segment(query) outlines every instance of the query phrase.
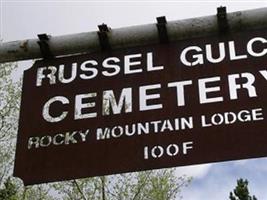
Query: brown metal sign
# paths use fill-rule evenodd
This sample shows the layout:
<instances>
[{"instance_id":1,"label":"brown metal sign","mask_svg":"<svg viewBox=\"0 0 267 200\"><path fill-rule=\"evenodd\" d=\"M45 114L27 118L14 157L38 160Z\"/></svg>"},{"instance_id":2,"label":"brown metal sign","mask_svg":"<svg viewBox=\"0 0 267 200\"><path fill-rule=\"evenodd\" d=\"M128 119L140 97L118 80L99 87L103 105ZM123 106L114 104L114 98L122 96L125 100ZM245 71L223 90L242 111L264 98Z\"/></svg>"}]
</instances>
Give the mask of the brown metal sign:
<instances>
[{"instance_id":1,"label":"brown metal sign","mask_svg":"<svg viewBox=\"0 0 267 200\"><path fill-rule=\"evenodd\" d=\"M47 182L152 169L266 156L267 132L266 120L267 112L266 102L267 92L267 29L251 32L235 33L222 36L192 39L166 44L153 45L108 52L73 56L46 61L37 61L24 75L18 138L14 174L22 179L26 185Z\"/></svg>"}]
</instances>

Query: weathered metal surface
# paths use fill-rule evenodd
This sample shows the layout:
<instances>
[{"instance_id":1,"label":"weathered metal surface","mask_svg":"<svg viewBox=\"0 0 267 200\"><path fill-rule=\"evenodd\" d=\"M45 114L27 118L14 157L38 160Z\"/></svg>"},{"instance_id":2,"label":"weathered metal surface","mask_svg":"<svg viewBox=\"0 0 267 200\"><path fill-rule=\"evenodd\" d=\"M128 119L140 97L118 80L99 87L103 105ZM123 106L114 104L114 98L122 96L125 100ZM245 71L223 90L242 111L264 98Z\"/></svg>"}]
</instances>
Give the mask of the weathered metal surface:
<instances>
[{"instance_id":1,"label":"weathered metal surface","mask_svg":"<svg viewBox=\"0 0 267 200\"><path fill-rule=\"evenodd\" d=\"M26 185L31 184L135 171L160 168L266 156L267 130L266 123L267 109L266 105L267 87L266 29L256 31L233 33L210 37L192 38L167 44L159 44L136 47L102 53L95 53L54 59L49 61L37 61L32 68L25 72L24 77L18 139L14 174L22 179ZM110 138L102 137L97 132L110 128ZM59 72L60 65L65 65L64 80ZM47 75L52 72L48 70L41 71L42 67L50 67L54 73L49 79ZM75 77L70 80L75 71L70 70L77 64L78 69ZM119 100L124 90L128 92L121 101L121 108ZM219 51L219 45L223 41L224 51ZM186 47L194 47L190 51L186 52ZM104 100L114 95L110 102ZM183 82L183 87L174 85ZM183 53L186 53L185 59L181 58ZM194 65L187 67L188 62ZM48 104L53 98L55 102ZM87 130L87 135L83 137ZM217 59L222 56L221 60Z\"/></svg>"},{"instance_id":2,"label":"weathered metal surface","mask_svg":"<svg viewBox=\"0 0 267 200\"><path fill-rule=\"evenodd\" d=\"M175 41L183 39L190 38L212 35L216 35L218 32L218 24L216 15L209 16L189 19L173 21L168 22L166 26L170 41ZM142 25L116 29L112 29L108 34L108 38L112 49L121 49L126 47L141 46L147 44L151 44L158 43L159 41L158 33L156 24L150 24L146 25ZM51 37L49 44L53 55L60 56L93 52L101 50L98 38L97 31L91 32ZM37 39L29 39L26 44L25 41L19 41L0 43L0 63L22 60L42 58ZM252 30L267 27L267 8L260 8L262 9L247 10L247 11L228 13L227 15L227 19L229 23L229 30L232 32L243 30Z\"/></svg>"}]
</instances>

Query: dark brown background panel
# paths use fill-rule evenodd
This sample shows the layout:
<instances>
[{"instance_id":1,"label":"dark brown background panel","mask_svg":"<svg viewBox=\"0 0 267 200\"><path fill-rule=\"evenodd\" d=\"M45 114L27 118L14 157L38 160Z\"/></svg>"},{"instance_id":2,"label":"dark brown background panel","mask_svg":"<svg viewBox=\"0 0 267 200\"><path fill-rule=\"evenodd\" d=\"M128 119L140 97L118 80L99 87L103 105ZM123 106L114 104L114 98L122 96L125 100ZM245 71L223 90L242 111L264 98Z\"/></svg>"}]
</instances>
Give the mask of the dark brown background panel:
<instances>
[{"instance_id":1,"label":"dark brown background panel","mask_svg":"<svg viewBox=\"0 0 267 200\"><path fill-rule=\"evenodd\" d=\"M267 110L266 105L267 89L267 81L258 71L266 70L267 60L266 56L258 57L253 57L246 52L246 44L251 38L258 37L265 38L266 30L238 33L215 37L191 39L169 44L159 44L110 52L79 55L45 61L37 61L31 69L25 71L24 75L19 127L14 174L22 179L26 185L47 182L144 170L222 161L267 156L267 131L266 122ZM36 88L36 75L38 67L53 66L59 68L60 63L70 67L73 62L77 62L78 67L83 61L94 59L101 64L97 67L99 74L96 78L89 80L76 79L72 82L67 84L58 83L50 86L47 82ZM225 42L226 50L226 58L220 63L209 63L206 59L204 64L190 67L183 65L180 60L180 55L184 48L191 46L198 46L203 49L202 53L206 56L204 49L206 44L212 44L214 58L218 53L218 42ZM101 115L102 94L103 90L113 90L117 99L120 95L122 88L132 88L132 112L105 116ZM89 133L85 142L80 142L73 144L27 149L29 137L55 136L57 134L76 131L84 131L89 129ZM208 122L213 114L229 112L237 113L242 110L250 110L261 108L264 120L243 122L239 121L232 124L223 124L218 126L202 127L201 122L201 116L204 115ZM101 140L97 140L96 129L101 128L129 125L150 122L150 133L131 136L122 135L121 137ZM254 74L257 97L250 98L244 89L238 90L238 99L230 100L229 92L228 75L242 73L249 73ZM73 120L75 95L80 94L92 93L97 92L95 111L99 114L96 118L90 118L78 120ZM160 99L148 101L152 104L161 103L164 108L146 111L139 111L139 86L161 84L161 88L150 92L160 94ZM221 91L210 93L210 97L223 96L223 102L200 104L198 84L199 79L214 77L220 77L220 81L208 84L209 87L219 86ZM57 115L63 110L68 109L68 116L60 122L52 123L45 121L42 116L43 105L53 96L64 96L69 99L70 105L52 104L51 113ZM173 131L165 129L166 131L154 133L151 122L159 120L168 120L173 121L174 118L187 118L193 117L193 128ZM144 147L151 149L157 146L167 147L171 144L177 144L180 152L175 156L169 156L165 154L159 158L144 159ZM142 53L141 64L143 72L127 75L123 75L124 55ZM106 57L119 57L121 69L119 75L108 77L100 75L102 70L101 63ZM185 87L185 106L177 107L176 88L168 88L168 82L191 80L193 84ZM240 60L230 61L228 43L232 39L235 43L237 55L246 54L249 58ZM146 72L146 53L153 52L153 65L164 65L164 70ZM182 143L192 141L193 149L189 149L185 156L182 152ZM256 42L253 47L259 52L266 47L264 43ZM238 79L241 83L247 80Z\"/></svg>"}]
</instances>

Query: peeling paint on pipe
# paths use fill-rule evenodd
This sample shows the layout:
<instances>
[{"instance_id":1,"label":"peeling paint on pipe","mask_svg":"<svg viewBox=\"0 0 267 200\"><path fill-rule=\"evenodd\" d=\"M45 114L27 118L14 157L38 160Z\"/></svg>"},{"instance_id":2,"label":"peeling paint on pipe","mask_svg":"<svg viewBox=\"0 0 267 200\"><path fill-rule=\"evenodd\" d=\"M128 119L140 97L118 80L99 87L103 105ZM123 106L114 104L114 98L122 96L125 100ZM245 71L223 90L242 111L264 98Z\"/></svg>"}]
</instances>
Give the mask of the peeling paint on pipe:
<instances>
[{"instance_id":1,"label":"peeling paint on pipe","mask_svg":"<svg viewBox=\"0 0 267 200\"><path fill-rule=\"evenodd\" d=\"M59 36L54 36L50 38L49 43L50 49L54 56L62 56L100 51L101 50L98 38L97 31L90 32ZM185 39L218 34L218 27L216 15L173 21L169 21L167 24L167 30L170 41L175 41ZM112 49L117 49L143 45L156 43L159 42L158 33L156 24L149 24L147 25L141 25L116 29L111 30L108 34L110 44ZM22 60L37 59L42 57L38 42L37 44L38 39L30 39L28 40L16 41L0 43L0 63L16 61ZM267 27L267 8L256 9L229 13L227 15L230 32L234 32L248 30L253 30Z\"/></svg>"}]
</instances>

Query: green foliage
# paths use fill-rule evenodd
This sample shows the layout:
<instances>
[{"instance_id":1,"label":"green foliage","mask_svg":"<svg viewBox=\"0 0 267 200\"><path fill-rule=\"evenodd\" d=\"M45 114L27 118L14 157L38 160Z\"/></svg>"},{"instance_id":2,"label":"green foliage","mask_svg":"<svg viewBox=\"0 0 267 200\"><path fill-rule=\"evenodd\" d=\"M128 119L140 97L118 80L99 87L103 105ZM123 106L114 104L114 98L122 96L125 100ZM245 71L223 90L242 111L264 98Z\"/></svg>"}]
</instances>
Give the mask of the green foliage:
<instances>
[{"instance_id":1,"label":"green foliage","mask_svg":"<svg viewBox=\"0 0 267 200\"><path fill-rule=\"evenodd\" d=\"M18 193L22 197L21 200L58 200L58 198L54 197L53 198L52 191L50 189L49 185L45 184L40 184L42 185L30 186L26 187L22 186L20 187L24 189Z\"/></svg>"},{"instance_id":2,"label":"green foliage","mask_svg":"<svg viewBox=\"0 0 267 200\"><path fill-rule=\"evenodd\" d=\"M10 178L9 178L5 181L4 186L4 188L2 189L0 189L0 200L18 200L17 193L17 186L16 184L12 182Z\"/></svg>"},{"instance_id":3,"label":"green foliage","mask_svg":"<svg viewBox=\"0 0 267 200\"><path fill-rule=\"evenodd\" d=\"M231 191L230 193L230 197L229 195L230 200L257 200L257 198L253 195L254 196L250 196L248 188L248 181L241 178L237 180L237 185L232 193Z\"/></svg>"},{"instance_id":4,"label":"green foliage","mask_svg":"<svg viewBox=\"0 0 267 200\"><path fill-rule=\"evenodd\" d=\"M12 73L17 66L9 63L4 65L0 63L0 158L1 156L0 163L0 187L4 182L11 174L13 165L15 146L16 135L17 131L18 117L19 104L20 96L20 81L16 82L12 81Z\"/></svg>"},{"instance_id":5,"label":"green foliage","mask_svg":"<svg viewBox=\"0 0 267 200\"><path fill-rule=\"evenodd\" d=\"M93 200L97 199L108 200L167 200L173 200L178 198L180 194L182 188L188 186L191 180L192 179L185 176L176 177L174 173L174 169L163 169L161 170L156 170L132 173L128 173L109 176L102 177L98 178L91 178L69 181L58 183L53 184L54 189L61 195L63 200L82 199Z\"/></svg>"},{"instance_id":6,"label":"green foliage","mask_svg":"<svg viewBox=\"0 0 267 200\"><path fill-rule=\"evenodd\" d=\"M0 200L13 200L17 199L22 200L31 199L52 199L48 193L47 187L42 186L25 188L20 180L12 178L11 179L12 175L14 160L16 139L17 133L19 111L21 91L21 80L14 80L12 76L14 71L18 66L15 64L9 63L4 64L0 64L0 159Z\"/></svg>"}]
</instances>

